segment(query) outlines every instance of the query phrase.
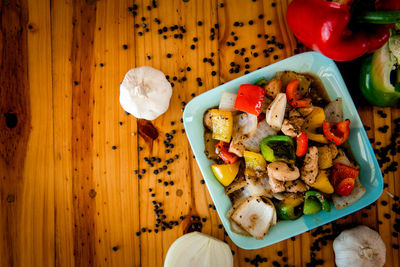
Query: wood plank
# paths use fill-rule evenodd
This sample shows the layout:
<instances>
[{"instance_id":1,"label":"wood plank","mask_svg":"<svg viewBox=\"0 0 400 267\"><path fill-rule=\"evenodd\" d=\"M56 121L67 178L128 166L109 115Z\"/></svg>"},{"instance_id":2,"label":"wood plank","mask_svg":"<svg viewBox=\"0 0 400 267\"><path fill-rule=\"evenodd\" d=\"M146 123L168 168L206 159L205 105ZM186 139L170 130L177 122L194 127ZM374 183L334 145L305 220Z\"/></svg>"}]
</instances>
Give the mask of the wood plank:
<instances>
[{"instance_id":1,"label":"wood plank","mask_svg":"<svg viewBox=\"0 0 400 267\"><path fill-rule=\"evenodd\" d=\"M183 102L188 102L191 98L191 93L198 94L217 85L219 77L210 75L212 70L218 70L217 64L213 67L202 62L204 57L210 58L211 51L215 53L214 59L217 63L217 35L213 41L210 40L210 27L217 22L215 1L158 2L158 8L148 11L146 7L150 2L142 1L137 3L139 7L135 23L141 25L141 17L146 17L145 24L150 25L150 32L138 35L145 30L140 27L135 30L136 38L136 60L137 66L150 65L165 72L174 84L170 108L163 116L152 122L159 131L159 138L150 142L140 136L139 143L143 150L139 152L139 163L140 169L147 169L140 182L140 207L141 213L140 222L141 226L153 230L141 235L142 266L161 266L170 245L177 238L189 227L191 216L207 217L207 221L204 225L214 223L208 214L208 203L202 196L207 195L205 186L200 184L200 176L191 153L186 137L182 131L184 126L180 121L182 114ZM153 211L153 200L162 203L166 222L173 221L181 221L179 216L185 216L184 222L170 230L162 231L162 226L155 228L156 217ZM171 152L167 153L163 142L167 133L172 134L172 130L176 131L172 140L174 148L170 148ZM162 158L162 162L151 168L143 161L144 157L150 158L153 156ZM153 170L164 165L169 167L163 171L155 176ZM197 89L196 77L202 77L203 85ZM169 29L175 25L184 26L186 30L177 29L173 31ZM203 226L210 231L215 228L223 237L223 229ZM168 27L168 31L158 35L158 30L163 27ZM152 22L158 17L161 21L160 26ZM165 164L165 160L171 159L175 161L171 164ZM182 39L174 38L174 34L182 34ZM169 183L173 181L173 185L163 186L164 182ZM204 22L203 26L197 26L198 21ZM196 49L190 49L191 45L195 45ZM154 234L154 228L160 231ZM196 37L198 42L192 41ZM169 52L171 58L166 57ZM211 77L205 80L206 75ZM168 176L167 171L172 172ZM158 183L159 178L162 182Z\"/></svg>"},{"instance_id":2,"label":"wood plank","mask_svg":"<svg viewBox=\"0 0 400 267\"><path fill-rule=\"evenodd\" d=\"M136 148L137 138L131 135L136 131L136 121L129 118L118 105L119 85L126 71L134 65L134 37L128 33L133 26L133 19L127 9L131 3L127 1L103 1L98 3L84 2L70 3L56 1L53 10L53 57L54 63L53 74L57 79L54 86L60 90L55 91L56 135L56 150L55 154L58 177L56 185L58 210L57 215L57 262L57 266L136 266L140 264L139 243L134 230L138 225L139 212L137 195L138 191L137 181L132 178L132 171L137 165ZM131 48L126 51L121 47L125 43ZM123 126L118 126L121 121Z\"/></svg>"},{"instance_id":3,"label":"wood plank","mask_svg":"<svg viewBox=\"0 0 400 267\"><path fill-rule=\"evenodd\" d=\"M2 241L0 245L0 266L36 266L43 265L50 266L54 265L54 197L53 132L52 91L51 62L51 50L45 49L51 46L50 29L50 9L49 2L43 1L38 1L34 4L27 1L19 1L11 3L4 1L0 4L1 34L0 79L2 83L0 87L0 111L2 115L0 122L2 131L0 135L1 145L0 173L2 178L0 183L1 207L1 222L0 233Z\"/></svg>"}]
</instances>

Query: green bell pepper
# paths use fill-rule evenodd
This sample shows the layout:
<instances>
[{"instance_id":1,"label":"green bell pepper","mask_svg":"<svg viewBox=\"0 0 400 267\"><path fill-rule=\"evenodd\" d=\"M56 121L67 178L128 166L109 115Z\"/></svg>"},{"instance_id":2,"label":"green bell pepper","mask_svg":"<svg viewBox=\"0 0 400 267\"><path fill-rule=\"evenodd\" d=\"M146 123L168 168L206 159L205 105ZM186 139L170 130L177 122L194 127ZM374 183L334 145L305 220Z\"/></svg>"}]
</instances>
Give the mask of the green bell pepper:
<instances>
[{"instance_id":1,"label":"green bell pepper","mask_svg":"<svg viewBox=\"0 0 400 267\"><path fill-rule=\"evenodd\" d=\"M261 79L255 82L254 84L258 86L263 87L267 84L267 80L265 78L261 78Z\"/></svg>"},{"instance_id":2,"label":"green bell pepper","mask_svg":"<svg viewBox=\"0 0 400 267\"><path fill-rule=\"evenodd\" d=\"M330 212L331 208L330 204L323 194L317 191L313 190L310 190L305 193L305 199L303 213L307 215L314 214L318 212L322 209L326 211L326 212Z\"/></svg>"},{"instance_id":3,"label":"green bell pepper","mask_svg":"<svg viewBox=\"0 0 400 267\"><path fill-rule=\"evenodd\" d=\"M373 105L383 107L387 107L395 105L400 100L400 70L396 69L396 86L393 86L391 82L391 73L394 68L395 64L399 62L400 46L400 35L395 35L390 37L389 41L382 47L376 51L371 55L366 56L363 61L361 68L360 82L361 90L366 99Z\"/></svg>"},{"instance_id":4,"label":"green bell pepper","mask_svg":"<svg viewBox=\"0 0 400 267\"><path fill-rule=\"evenodd\" d=\"M304 205L303 212L305 215L309 215L314 214L318 212L322 209L321 206L321 205L318 200L316 200L311 198L306 200L305 199Z\"/></svg>"},{"instance_id":5,"label":"green bell pepper","mask_svg":"<svg viewBox=\"0 0 400 267\"><path fill-rule=\"evenodd\" d=\"M275 203L275 206L277 214L280 219L287 220L295 220L299 218L302 214L302 205L303 201L298 201L289 199L287 200L283 200Z\"/></svg>"},{"instance_id":6,"label":"green bell pepper","mask_svg":"<svg viewBox=\"0 0 400 267\"><path fill-rule=\"evenodd\" d=\"M267 161L272 162L278 159L285 159L290 161L294 161L296 157L294 147L294 143L291 137L280 135L274 136L269 136L263 139L260 144L261 153Z\"/></svg>"}]
</instances>

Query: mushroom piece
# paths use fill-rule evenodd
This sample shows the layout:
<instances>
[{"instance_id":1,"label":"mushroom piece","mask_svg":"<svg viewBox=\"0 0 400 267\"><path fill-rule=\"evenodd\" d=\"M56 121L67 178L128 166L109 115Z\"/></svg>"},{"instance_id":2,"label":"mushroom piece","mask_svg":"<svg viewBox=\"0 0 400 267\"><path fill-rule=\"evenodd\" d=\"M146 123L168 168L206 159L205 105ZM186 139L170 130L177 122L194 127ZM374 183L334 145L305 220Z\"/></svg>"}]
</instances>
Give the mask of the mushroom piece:
<instances>
[{"instance_id":1,"label":"mushroom piece","mask_svg":"<svg viewBox=\"0 0 400 267\"><path fill-rule=\"evenodd\" d=\"M361 225L351 229L345 230L334 240L333 245L335 256L335 262L338 267L345 267L349 266L356 267L380 267L384 266L386 259L386 249L385 244L378 232L375 231L364 225Z\"/></svg>"},{"instance_id":2,"label":"mushroom piece","mask_svg":"<svg viewBox=\"0 0 400 267\"><path fill-rule=\"evenodd\" d=\"M163 72L148 66L141 67L132 69L127 72L120 86L120 103L123 109L137 118L140 118L148 120L154 120L162 114L167 111L172 93L172 89L171 85L166 78Z\"/></svg>"},{"instance_id":3,"label":"mushroom piece","mask_svg":"<svg viewBox=\"0 0 400 267\"><path fill-rule=\"evenodd\" d=\"M295 180L300 177L300 173L298 168L294 165L292 164L288 164L284 162L278 161L276 161L269 164L268 163L267 169L268 177L277 180L285 182L286 181L291 181Z\"/></svg>"},{"instance_id":4,"label":"mushroom piece","mask_svg":"<svg viewBox=\"0 0 400 267\"><path fill-rule=\"evenodd\" d=\"M276 222L276 213L274 205L269 202L258 196L252 196L242 201L240 205L234 210L231 216L231 219L250 234L257 239L263 239L266 234L267 234L270 227L272 225Z\"/></svg>"},{"instance_id":5,"label":"mushroom piece","mask_svg":"<svg viewBox=\"0 0 400 267\"><path fill-rule=\"evenodd\" d=\"M307 185L311 185L315 183L317 175L318 175L318 148L315 146L311 146L313 147L309 147L304 160L304 164L301 170L301 179L305 181Z\"/></svg>"},{"instance_id":6,"label":"mushroom piece","mask_svg":"<svg viewBox=\"0 0 400 267\"><path fill-rule=\"evenodd\" d=\"M266 121L273 129L277 131L281 130L282 123L284 118L287 101L286 96L287 95L283 93L279 93L271 104L268 108L266 114Z\"/></svg>"}]
</instances>

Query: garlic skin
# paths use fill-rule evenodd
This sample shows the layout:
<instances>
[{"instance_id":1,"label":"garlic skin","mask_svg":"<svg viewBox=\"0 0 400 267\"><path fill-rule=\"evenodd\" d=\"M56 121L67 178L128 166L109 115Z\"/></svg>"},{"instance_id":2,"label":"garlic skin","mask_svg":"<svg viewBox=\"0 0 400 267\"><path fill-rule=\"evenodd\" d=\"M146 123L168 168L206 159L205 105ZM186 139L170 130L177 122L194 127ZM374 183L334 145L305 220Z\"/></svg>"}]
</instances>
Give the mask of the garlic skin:
<instances>
[{"instance_id":1,"label":"garlic skin","mask_svg":"<svg viewBox=\"0 0 400 267\"><path fill-rule=\"evenodd\" d=\"M233 256L230 247L225 243L211 236L198 232L191 232L193 233L186 234L175 240L168 250L164 263L164 267L216 267L233 267Z\"/></svg>"},{"instance_id":2,"label":"garlic skin","mask_svg":"<svg viewBox=\"0 0 400 267\"><path fill-rule=\"evenodd\" d=\"M167 111L172 93L172 89L171 85L166 78L163 72L148 66L142 66L144 67L135 68L128 71L125 76L123 81L120 86L120 103L124 110L128 112L137 118L140 118L148 120L153 120L162 114Z\"/></svg>"},{"instance_id":3,"label":"garlic skin","mask_svg":"<svg viewBox=\"0 0 400 267\"><path fill-rule=\"evenodd\" d=\"M364 225L361 225L354 228L344 231L334 240L333 245L335 256L335 262L338 267L379 267L384 266L386 258L386 247L380 235L375 231Z\"/></svg>"}]
</instances>

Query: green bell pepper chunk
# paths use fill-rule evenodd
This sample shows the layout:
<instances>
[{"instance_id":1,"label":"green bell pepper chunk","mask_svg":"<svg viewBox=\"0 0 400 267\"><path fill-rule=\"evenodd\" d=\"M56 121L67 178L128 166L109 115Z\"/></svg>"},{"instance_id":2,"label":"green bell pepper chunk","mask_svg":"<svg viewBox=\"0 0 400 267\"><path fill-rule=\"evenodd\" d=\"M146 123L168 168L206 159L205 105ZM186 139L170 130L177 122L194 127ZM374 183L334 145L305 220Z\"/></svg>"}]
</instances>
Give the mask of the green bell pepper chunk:
<instances>
[{"instance_id":1,"label":"green bell pepper chunk","mask_svg":"<svg viewBox=\"0 0 400 267\"><path fill-rule=\"evenodd\" d=\"M255 82L254 84L258 86L263 87L267 84L267 80L265 78L261 78L261 79Z\"/></svg>"},{"instance_id":2,"label":"green bell pepper chunk","mask_svg":"<svg viewBox=\"0 0 400 267\"><path fill-rule=\"evenodd\" d=\"M314 214L318 212L322 209L321 206L320 202L317 200L311 198L306 200L305 199L304 205L303 212L305 215L309 215Z\"/></svg>"},{"instance_id":3,"label":"green bell pepper chunk","mask_svg":"<svg viewBox=\"0 0 400 267\"><path fill-rule=\"evenodd\" d=\"M294 144L293 139L287 136L278 135L274 136L269 136L263 139L260 144L261 153L267 161L272 162L278 159L285 159L290 161L295 160L296 156L295 155Z\"/></svg>"},{"instance_id":4,"label":"green bell pepper chunk","mask_svg":"<svg viewBox=\"0 0 400 267\"><path fill-rule=\"evenodd\" d=\"M305 200L303 212L305 215L314 214L322 209L326 211L326 212L330 212L331 208L330 203L328 202L323 194L319 192L314 190L310 190L305 193Z\"/></svg>"},{"instance_id":5,"label":"green bell pepper chunk","mask_svg":"<svg viewBox=\"0 0 400 267\"><path fill-rule=\"evenodd\" d=\"M360 82L361 90L366 99L373 105L383 107L387 107L395 105L400 100L400 70L396 70L396 86L391 85L391 73L394 66L399 59L395 57L399 55L400 45L400 35L396 35L389 38L389 42L372 54L365 57L362 64L361 69Z\"/></svg>"},{"instance_id":6,"label":"green bell pepper chunk","mask_svg":"<svg viewBox=\"0 0 400 267\"><path fill-rule=\"evenodd\" d=\"M284 201L280 201L275 204L276 211L279 218L285 220L295 220L299 218L302 214L302 206L301 204L296 206L286 204Z\"/></svg>"}]
</instances>

